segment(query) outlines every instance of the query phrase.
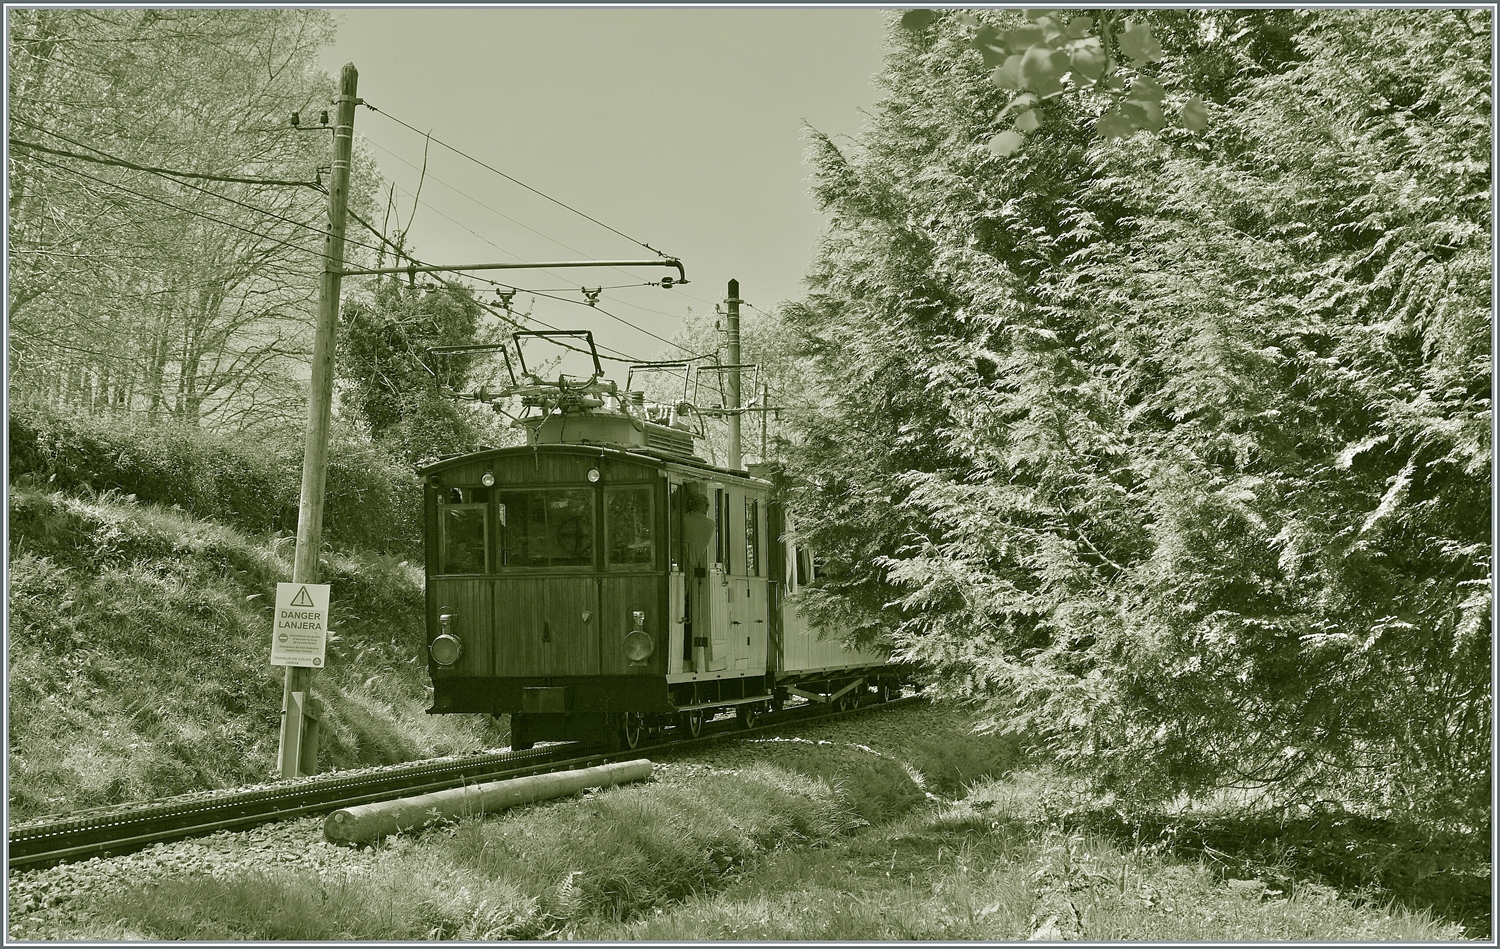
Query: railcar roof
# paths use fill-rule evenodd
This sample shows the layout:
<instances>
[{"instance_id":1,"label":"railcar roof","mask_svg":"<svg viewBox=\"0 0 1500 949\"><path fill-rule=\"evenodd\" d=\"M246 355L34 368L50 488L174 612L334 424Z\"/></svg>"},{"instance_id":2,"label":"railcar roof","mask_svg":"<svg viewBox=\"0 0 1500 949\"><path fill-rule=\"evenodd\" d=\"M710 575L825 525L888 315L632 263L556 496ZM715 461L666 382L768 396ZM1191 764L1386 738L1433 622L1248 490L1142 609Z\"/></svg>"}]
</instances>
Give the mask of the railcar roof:
<instances>
[{"instance_id":1,"label":"railcar roof","mask_svg":"<svg viewBox=\"0 0 1500 949\"><path fill-rule=\"evenodd\" d=\"M646 449L626 449L609 445L586 445L574 443L550 443L533 446L518 446L506 448L488 449L441 458L437 461L417 468L418 473L423 476L488 458L517 456L538 453L555 453L578 454L600 457L617 457L661 467L670 465L737 479L770 483L752 476L747 471L731 469L689 459L677 454Z\"/></svg>"}]
</instances>

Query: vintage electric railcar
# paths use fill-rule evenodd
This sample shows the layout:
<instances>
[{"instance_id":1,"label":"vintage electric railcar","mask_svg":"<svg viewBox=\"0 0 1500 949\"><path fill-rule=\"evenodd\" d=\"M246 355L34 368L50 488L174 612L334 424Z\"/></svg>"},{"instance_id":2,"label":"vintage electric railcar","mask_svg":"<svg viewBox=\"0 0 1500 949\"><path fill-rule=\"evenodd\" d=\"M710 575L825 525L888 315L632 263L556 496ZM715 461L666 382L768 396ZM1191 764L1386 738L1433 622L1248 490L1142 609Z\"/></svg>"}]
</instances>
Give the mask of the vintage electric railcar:
<instances>
[{"instance_id":1,"label":"vintage electric railcar","mask_svg":"<svg viewBox=\"0 0 1500 949\"><path fill-rule=\"evenodd\" d=\"M786 599L813 576L812 558L785 539L787 514L769 479L710 465L694 454L693 436L668 407L653 422L639 396L591 379L591 385L539 400L545 411L528 426L529 445L449 457L421 468L425 489L427 651L436 713L509 713L513 748L526 748L538 740L603 740L634 747L647 736L673 725L695 735L708 717L734 708L745 725L794 694L843 706L900 690L906 672L881 653L846 649L837 636L821 637Z\"/></svg>"}]
</instances>

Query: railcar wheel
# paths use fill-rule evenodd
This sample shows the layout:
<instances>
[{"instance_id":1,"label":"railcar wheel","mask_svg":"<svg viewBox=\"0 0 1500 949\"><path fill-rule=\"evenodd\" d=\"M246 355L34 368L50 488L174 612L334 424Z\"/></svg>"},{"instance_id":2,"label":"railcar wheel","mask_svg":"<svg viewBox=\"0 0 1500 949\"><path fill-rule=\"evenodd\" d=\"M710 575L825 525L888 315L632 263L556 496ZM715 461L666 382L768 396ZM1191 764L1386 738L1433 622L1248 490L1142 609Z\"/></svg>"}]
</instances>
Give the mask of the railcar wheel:
<instances>
[{"instance_id":1,"label":"railcar wheel","mask_svg":"<svg viewBox=\"0 0 1500 949\"><path fill-rule=\"evenodd\" d=\"M700 737L705 719L704 709L696 709L682 714L680 726L684 728L692 738Z\"/></svg>"},{"instance_id":2,"label":"railcar wheel","mask_svg":"<svg viewBox=\"0 0 1500 949\"><path fill-rule=\"evenodd\" d=\"M620 732L623 748L634 750L640 746L645 731L643 716L639 713L626 713L621 717Z\"/></svg>"},{"instance_id":3,"label":"railcar wheel","mask_svg":"<svg viewBox=\"0 0 1500 949\"><path fill-rule=\"evenodd\" d=\"M744 729L752 729L757 725L762 712L761 706L757 704L739 705L736 711L739 724Z\"/></svg>"},{"instance_id":4,"label":"railcar wheel","mask_svg":"<svg viewBox=\"0 0 1500 949\"><path fill-rule=\"evenodd\" d=\"M877 702L884 703L890 701L892 697L892 692L891 687L887 684L880 684L877 689Z\"/></svg>"},{"instance_id":5,"label":"railcar wheel","mask_svg":"<svg viewBox=\"0 0 1500 949\"><path fill-rule=\"evenodd\" d=\"M839 712L847 712L853 709L857 703L857 697L854 690L851 690L839 698L837 706Z\"/></svg>"}]
</instances>

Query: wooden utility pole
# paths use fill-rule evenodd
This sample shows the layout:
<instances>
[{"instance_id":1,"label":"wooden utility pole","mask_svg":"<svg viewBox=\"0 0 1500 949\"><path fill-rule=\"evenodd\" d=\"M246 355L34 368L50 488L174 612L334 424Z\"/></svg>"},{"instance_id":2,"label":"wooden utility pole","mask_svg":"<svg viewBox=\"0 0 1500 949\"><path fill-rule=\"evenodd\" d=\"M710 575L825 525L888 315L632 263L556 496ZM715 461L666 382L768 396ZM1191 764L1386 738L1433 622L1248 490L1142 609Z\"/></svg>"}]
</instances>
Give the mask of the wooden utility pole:
<instances>
[{"instance_id":1,"label":"wooden utility pole","mask_svg":"<svg viewBox=\"0 0 1500 949\"><path fill-rule=\"evenodd\" d=\"M771 410L769 406L768 385L763 382L761 388L759 407L761 416L761 434L760 459L761 463L768 461L767 452L767 418Z\"/></svg>"},{"instance_id":2,"label":"wooden utility pole","mask_svg":"<svg viewBox=\"0 0 1500 949\"><path fill-rule=\"evenodd\" d=\"M295 583L318 583L328 438L332 410L333 362L336 323L339 311L351 156L358 73L352 62L342 68L334 134L334 151L329 189L329 225L326 237L311 372L309 402L293 579ZM301 775L304 713L313 672L310 668L286 666L279 753L280 777L287 778Z\"/></svg>"},{"instance_id":3,"label":"wooden utility pole","mask_svg":"<svg viewBox=\"0 0 1500 949\"><path fill-rule=\"evenodd\" d=\"M739 282L731 278L728 282L727 316L726 326L727 334L727 357L729 365L728 418L729 431L728 468L738 470L742 467L741 444L741 420L739 410L741 406L740 345L739 307L742 302L739 298Z\"/></svg>"}]
</instances>

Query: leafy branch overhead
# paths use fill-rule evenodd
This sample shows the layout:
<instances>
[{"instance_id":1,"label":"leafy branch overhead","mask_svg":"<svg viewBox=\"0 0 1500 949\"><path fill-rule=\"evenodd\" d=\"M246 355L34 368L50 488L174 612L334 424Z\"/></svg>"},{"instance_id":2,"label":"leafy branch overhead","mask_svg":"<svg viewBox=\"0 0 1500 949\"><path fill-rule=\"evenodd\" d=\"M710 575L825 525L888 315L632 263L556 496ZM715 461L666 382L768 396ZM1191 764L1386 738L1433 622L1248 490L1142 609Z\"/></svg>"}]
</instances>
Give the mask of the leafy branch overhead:
<instances>
[{"instance_id":1,"label":"leafy branch overhead","mask_svg":"<svg viewBox=\"0 0 1500 949\"><path fill-rule=\"evenodd\" d=\"M956 13L953 19L974 31L969 45L981 54L995 86L1018 93L998 116L1000 122L1009 117L1009 127L993 136L987 145L997 156L1008 157L1023 147L1025 134L1036 130L1043 120L1036 106L1070 91L1090 91L1105 98L1107 105L1096 124L1097 134L1108 139L1126 138L1139 130L1159 133L1167 124L1163 105L1167 91L1141 69L1164 58L1162 48L1149 25L1127 18L1119 25L1119 14L1109 15L1097 26L1092 16L1072 16L1064 23L1047 10L1026 10L1027 24L1006 31L966 13ZM1207 127L1207 108L1196 95L1184 103L1176 121L1187 130L1200 131ZM925 31L938 20L937 12L918 8L904 13L900 25L914 32ZM1121 74L1122 56L1134 74L1129 83Z\"/></svg>"}]
</instances>

